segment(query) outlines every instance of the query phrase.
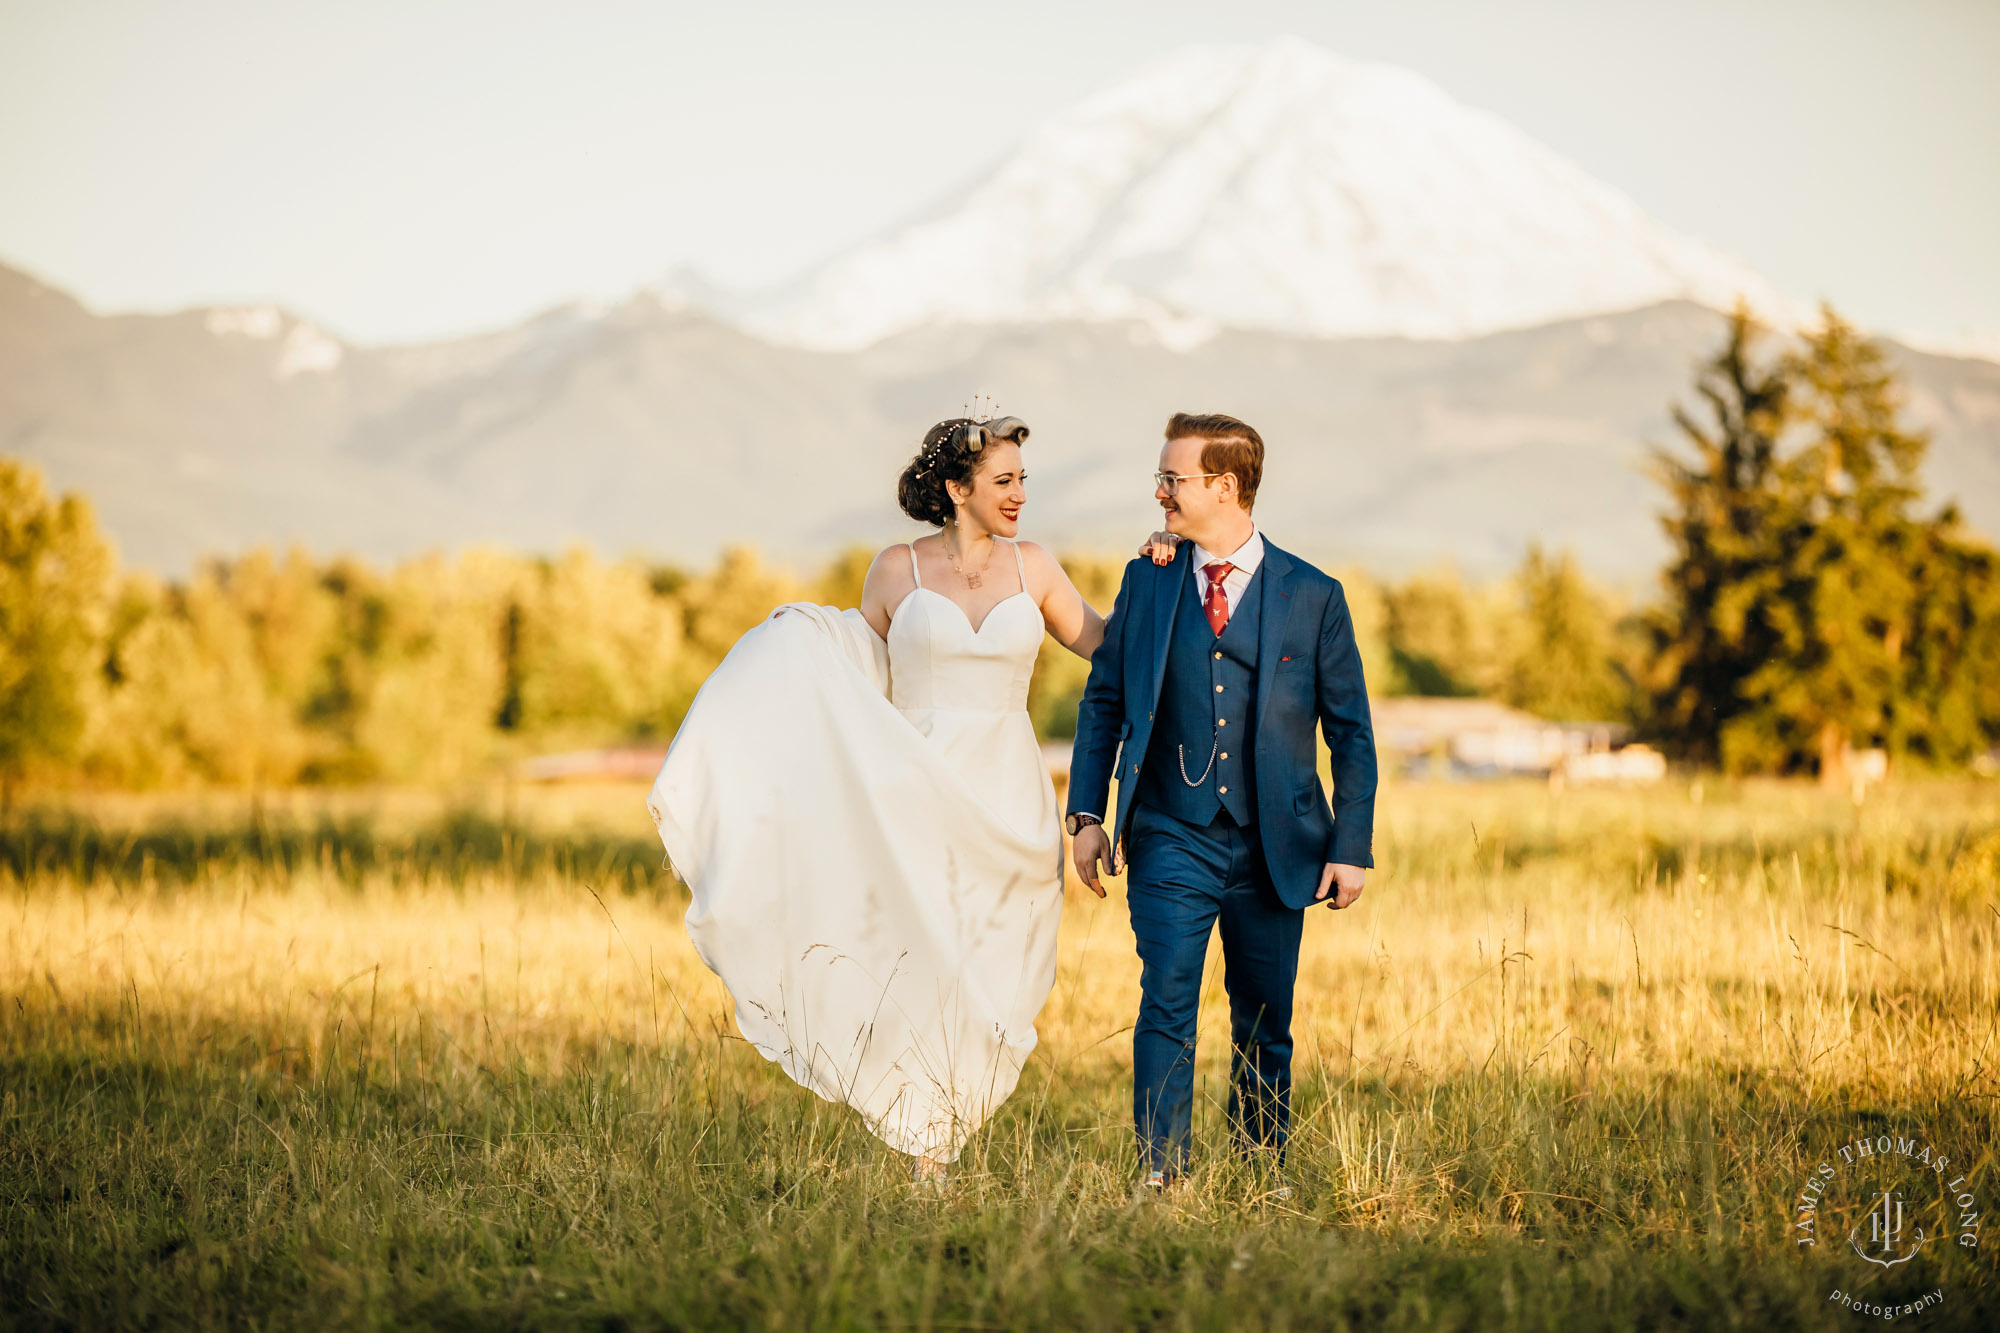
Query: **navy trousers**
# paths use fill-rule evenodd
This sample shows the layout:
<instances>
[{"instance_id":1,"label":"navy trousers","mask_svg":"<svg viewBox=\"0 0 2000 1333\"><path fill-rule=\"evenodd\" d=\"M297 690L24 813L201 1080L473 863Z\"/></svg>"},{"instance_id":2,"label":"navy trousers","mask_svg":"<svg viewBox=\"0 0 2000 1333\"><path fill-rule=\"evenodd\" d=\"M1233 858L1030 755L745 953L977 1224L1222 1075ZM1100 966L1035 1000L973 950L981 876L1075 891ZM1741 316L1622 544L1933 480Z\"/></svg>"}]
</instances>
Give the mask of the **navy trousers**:
<instances>
[{"instance_id":1,"label":"navy trousers","mask_svg":"<svg viewBox=\"0 0 2000 1333\"><path fill-rule=\"evenodd\" d=\"M1196 1029L1205 956L1213 928L1220 923L1232 1035L1230 1125L1240 1153L1270 1152L1281 1164L1289 1129L1292 1054L1291 1017L1304 912L1282 904L1270 880L1256 827L1239 827L1225 812L1208 826L1197 826L1136 802L1127 819L1128 902L1142 967L1140 1012L1134 1032L1134 1118L1147 1168L1174 1173L1185 1167L1191 1138Z\"/></svg>"}]
</instances>

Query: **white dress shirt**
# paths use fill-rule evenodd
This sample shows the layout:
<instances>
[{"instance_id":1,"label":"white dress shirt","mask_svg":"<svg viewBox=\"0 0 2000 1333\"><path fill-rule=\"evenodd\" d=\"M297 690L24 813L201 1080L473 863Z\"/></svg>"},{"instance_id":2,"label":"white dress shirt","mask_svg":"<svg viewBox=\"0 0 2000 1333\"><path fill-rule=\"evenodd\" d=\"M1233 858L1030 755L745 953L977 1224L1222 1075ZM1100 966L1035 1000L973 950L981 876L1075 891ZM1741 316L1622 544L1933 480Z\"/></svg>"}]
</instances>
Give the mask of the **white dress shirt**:
<instances>
[{"instance_id":1,"label":"white dress shirt","mask_svg":"<svg viewBox=\"0 0 2000 1333\"><path fill-rule=\"evenodd\" d=\"M1192 580L1196 602L1205 609L1209 580L1203 570L1206 565L1222 559L1234 566L1222 582L1231 617L1235 615L1252 576L1260 564L1264 553L1264 543L1260 533L1253 527L1252 534L1237 550L1226 556L1214 554L1196 542L1192 555L1194 575Z\"/></svg>"}]
</instances>

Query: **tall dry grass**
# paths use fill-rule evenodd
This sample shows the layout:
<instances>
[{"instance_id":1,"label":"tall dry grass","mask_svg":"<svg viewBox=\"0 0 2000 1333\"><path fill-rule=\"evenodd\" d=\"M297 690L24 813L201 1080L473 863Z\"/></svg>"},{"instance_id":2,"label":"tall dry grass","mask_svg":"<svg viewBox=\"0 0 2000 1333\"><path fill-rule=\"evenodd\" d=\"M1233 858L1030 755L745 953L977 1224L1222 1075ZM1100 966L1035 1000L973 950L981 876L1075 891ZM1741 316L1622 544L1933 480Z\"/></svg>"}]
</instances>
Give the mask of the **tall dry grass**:
<instances>
[{"instance_id":1,"label":"tall dry grass","mask_svg":"<svg viewBox=\"0 0 2000 1333\"><path fill-rule=\"evenodd\" d=\"M115 1327L170 1323L588 1326L1805 1327L1854 1319L1829 1293L1944 1290L1930 1326L1986 1327L1999 1304L1990 1249L1941 1244L1879 1276L1832 1244L1801 1251L1789 1208L1809 1170L1838 1145L1879 1129L1946 1145L1984 1199L1993 1177L2000 805L1991 786L1937 782L1890 787L1859 807L1798 786L1710 781L1643 792L1403 785L1385 791L1377 870L1356 910L1309 915L1301 968L1292 1198L1229 1160L1224 1142L1225 1007L1213 958L1202 1028L1197 1172L1166 1200L1135 1199L1127 1078L1138 969L1121 900L1068 899L1059 977L1029 1074L939 1196L911 1192L904 1167L843 1112L794 1087L732 1035L725 992L692 954L636 788L345 796L77 801L18 812L0 850L0 1311L24 1327Z\"/></svg>"}]
</instances>

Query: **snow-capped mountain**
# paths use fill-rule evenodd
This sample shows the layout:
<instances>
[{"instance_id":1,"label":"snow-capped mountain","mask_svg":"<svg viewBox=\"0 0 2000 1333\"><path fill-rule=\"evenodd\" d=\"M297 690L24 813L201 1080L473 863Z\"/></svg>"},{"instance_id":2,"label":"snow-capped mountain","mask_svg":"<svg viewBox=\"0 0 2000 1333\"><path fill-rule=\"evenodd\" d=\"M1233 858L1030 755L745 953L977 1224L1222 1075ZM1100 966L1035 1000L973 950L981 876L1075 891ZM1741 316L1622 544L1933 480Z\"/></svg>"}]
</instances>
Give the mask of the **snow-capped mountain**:
<instances>
[{"instance_id":1,"label":"snow-capped mountain","mask_svg":"<svg viewBox=\"0 0 2000 1333\"><path fill-rule=\"evenodd\" d=\"M273 305L232 308L211 308L203 320L208 333L223 338L236 338L270 346L271 372L282 381L300 374L325 374L337 369L345 355L341 342L309 322L290 316Z\"/></svg>"},{"instance_id":2,"label":"snow-capped mountain","mask_svg":"<svg viewBox=\"0 0 2000 1333\"><path fill-rule=\"evenodd\" d=\"M839 257L785 289L725 313L772 339L827 350L858 348L922 325L1140 320L1172 345L1193 346L1223 326L1319 337L1386 336L1458 338L1682 298L1725 309L1740 296L1773 313L1787 304L1746 265L1652 222L1633 201L1495 116L1457 103L1430 81L1403 69L1348 60L1296 38L1257 48L1202 48L1172 58L1046 122L992 172L930 215Z\"/></svg>"},{"instance_id":3,"label":"snow-capped mountain","mask_svg":"<svg viewBox=\"0 0 2000 1333\"><path fill-rule=\"evenodd\" d=\"M32 276L0 265L0 448L91 497L131 563L169 572L262 542L388 557L477 542L550 552L574 540L699 565L740 541L801 564L910 534L892 500L893 480L930 424L982 390L1033 424L1036 488L1029 533L1063 550L1125 551L1158 520L1148 476L1160 426L1174 410L1225 410L1255 422L1273 448L1258 518L1308 559L1400 570L1450 560L1477 577L1511 569L1529 540L1571 549L1601 577L1643 579L1663 555L1647 451L1676 437L1671 415L1739 295L1786 324L1800 314L1743 265L1649 221L1633 202L1492 116L1459 106L1422 78L1288 41L1257 50L1189 52L1058 117L931 213L759 300L741 301L685 272L624 302L565 304L514 326L433 344L353 345L277 306L102 316ZM1913 425L1934 435L1926 479L1985 532L2000 533L2000 364L1889 348Z\"/></svg>"}]
</instances>

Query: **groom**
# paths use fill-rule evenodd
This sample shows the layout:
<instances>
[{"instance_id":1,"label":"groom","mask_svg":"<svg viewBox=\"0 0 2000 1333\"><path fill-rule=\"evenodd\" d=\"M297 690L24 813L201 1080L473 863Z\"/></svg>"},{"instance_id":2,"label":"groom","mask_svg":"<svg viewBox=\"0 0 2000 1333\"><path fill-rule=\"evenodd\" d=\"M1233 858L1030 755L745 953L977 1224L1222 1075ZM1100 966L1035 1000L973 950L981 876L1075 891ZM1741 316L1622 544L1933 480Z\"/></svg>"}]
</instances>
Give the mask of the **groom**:
<instances>
[{"instance_id":1,"label":"groom","mask_svg":"<svg viewBox=\"0 0 2000 1333\"><path fill-rule=\"evenodd\" d=\"M1140 1012L1134 1031L1134 1115L1150 1186L1163 1187L1185 1167L1190 1142L1196 1026L1204 960L1211 931L1220 922L1232 1032L1230 1123L1240 1152L1266 1151L1282 1166L1290 1115L1293 995L1304 912L1316 900L1343 909L1358 899L1369 866L1377 773L1367 696L1348 609L1338 582L1263 538L1250 517L1266 452L1257 431L1233 417L1182 413L1169 421L1154 492L1180 545L1169 565L1138 558L1128 565L1080 706L1070 781L1068 826L1078 875L1101 898L1100 864L1114 874L1129 861L1128 902L1142 967ZM1331 810L1316 774L1315 722L1331 749L1334 798ZM1122 858L1104 826L1109 782L1119 778L1115 825Z\"/></svg>"}]
</instances>

